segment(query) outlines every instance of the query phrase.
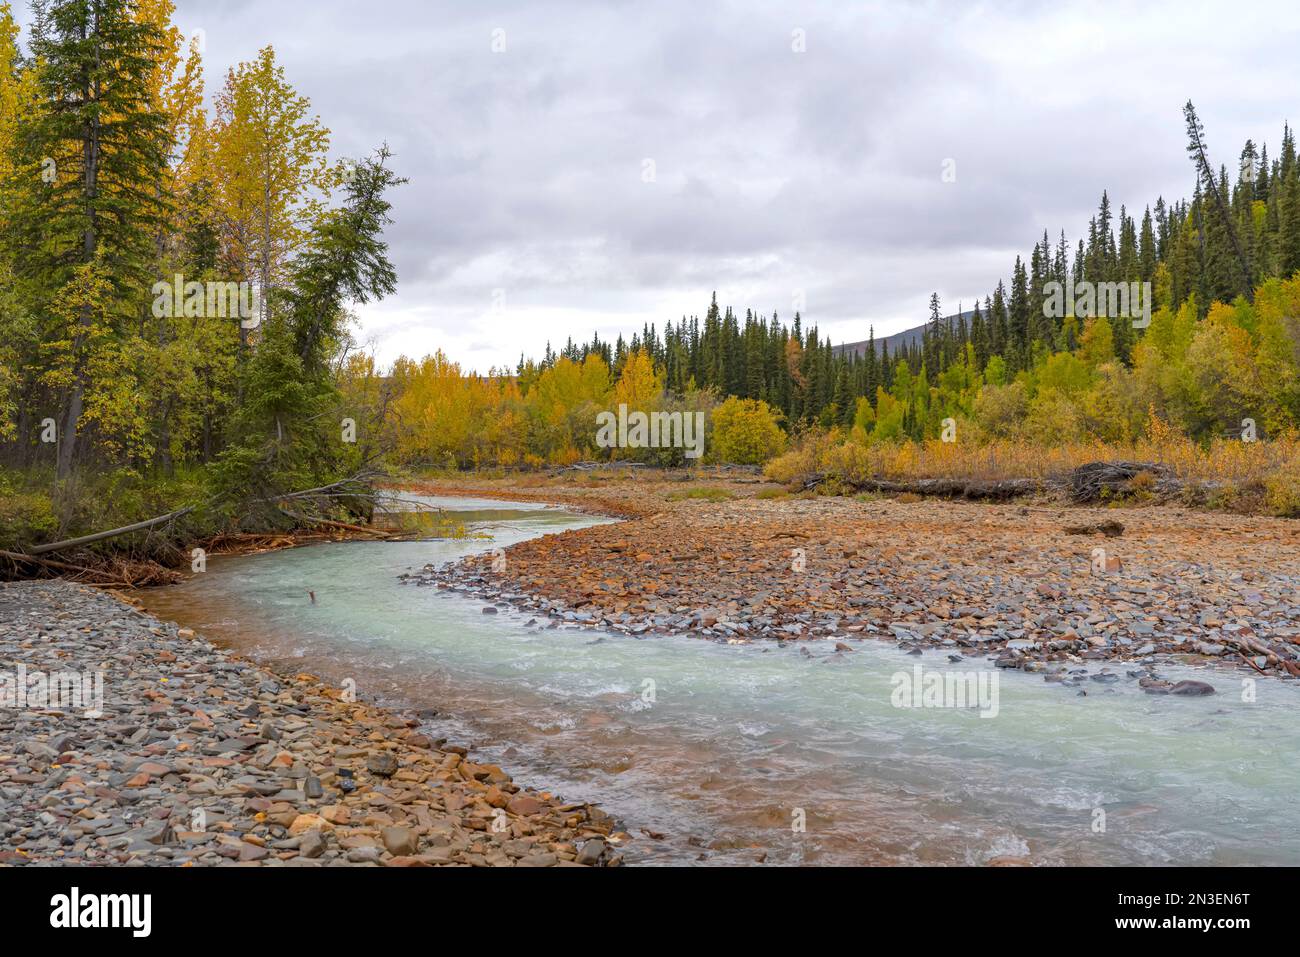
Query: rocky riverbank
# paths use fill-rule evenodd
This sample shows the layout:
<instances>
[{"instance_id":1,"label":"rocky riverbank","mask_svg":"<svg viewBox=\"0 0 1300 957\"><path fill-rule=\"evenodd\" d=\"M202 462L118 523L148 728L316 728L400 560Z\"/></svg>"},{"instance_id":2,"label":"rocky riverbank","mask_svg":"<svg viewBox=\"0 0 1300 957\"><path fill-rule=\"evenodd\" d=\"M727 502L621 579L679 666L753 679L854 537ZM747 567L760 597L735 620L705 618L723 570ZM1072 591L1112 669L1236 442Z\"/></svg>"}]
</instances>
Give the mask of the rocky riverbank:
<instances>
[{"instance_id":1,"label":"rocky riverbank","mask_svg":"<svg viewBox=\"0 0 1300 957\"><path fill-rule=\"evenodd\" d=\"M472 762L465 749L424 735L418 718L351 700L347 690L329 687L310 675L275 675L104 593L59 581L0 584L0 864L326 866L536 866L613 865L622 862L613 820L597 808L523 789L497 766Z\"/></svg>"},{"instance_id":2,"label":"rocky riverbank","mask_svg":"<svg viewBox=\"0 0 1300 957\"><path fill-rule=\"evenodd\" d=\"M1291 679L1300 673L1300 525L1290 521L1194 512L1177 508L1090 509L874 499L779 497L708 501L686 496L622 522L523 542L504 552L422 570L408 580L446 587L554 620L644 636L685 633L724 642L830 640L845 651L862 639L888 639L913 647L943 647L963 655L991 655L998 665L1057 675L1072 661L1214 662ZM1153 693L1169 689L1149 672L1143 675ZM623 488L624 495L644 495L634 483Z\"/></svg>"}]
</instances>

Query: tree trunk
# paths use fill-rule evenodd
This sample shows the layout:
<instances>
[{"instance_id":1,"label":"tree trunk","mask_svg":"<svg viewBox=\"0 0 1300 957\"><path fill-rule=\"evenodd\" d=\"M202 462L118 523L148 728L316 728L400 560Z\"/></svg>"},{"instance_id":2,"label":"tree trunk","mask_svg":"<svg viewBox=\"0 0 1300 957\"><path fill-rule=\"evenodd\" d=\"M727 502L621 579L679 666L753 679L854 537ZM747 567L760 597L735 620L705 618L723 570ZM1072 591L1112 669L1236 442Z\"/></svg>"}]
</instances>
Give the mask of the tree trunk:
<instances>
[{"instance_id":1,"label":"tree trunk","mask_svg":"<svg viewBox=\"0 0 1300 957\"><path fill-rule=\"evenodd\" d=\"M66 408L57 461L57 477L61 480L70 476L75 456L77 441L77 427L83 407L85 387L83 362L80 353L86 331L93 324L90 307L84 307L79 318L80 329L73 339L74 383ZM82 265L91 263L95 260L97 249L97 227L95 202L97 198L97 172L101 130L99 116L92 116L84 129L83 152L83 198L86 206L87 222L83 234ZM100 98L101 90L98 80L87 77L84 81L88 97L96 103ZM87 32L83 27L83 39L88 39ZM97 20L94 27L97 33L99 25Z\"/></svg>"},{"instance_id":2,"label":"tree trunk","mask_svg":"<svg viewBox=\"0 0 1300 957\"><path fill-rule=\"evenodd\" d=\"M64 420L60 427L57 460L57 479L66 479L71 473L76 444L76 429L82 410L84 395L84 387L79 376L74 385L65 410Z\"/></svg>"}]
</instances>

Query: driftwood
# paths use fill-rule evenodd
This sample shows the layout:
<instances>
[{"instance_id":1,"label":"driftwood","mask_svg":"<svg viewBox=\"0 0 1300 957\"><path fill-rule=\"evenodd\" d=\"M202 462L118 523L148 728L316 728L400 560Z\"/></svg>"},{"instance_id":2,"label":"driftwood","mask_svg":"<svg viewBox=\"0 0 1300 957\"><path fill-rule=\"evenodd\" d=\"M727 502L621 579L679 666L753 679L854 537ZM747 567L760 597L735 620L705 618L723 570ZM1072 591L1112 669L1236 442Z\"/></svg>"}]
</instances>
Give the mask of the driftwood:
<instances>
[{"instance_id":1,"label":"driftwood","mask_svg":"<svg viewBox=\"0 0 1300 957\"><path fill-rule=\"evenodd\" d=\"M630 461L614 460L610 461L581 461L556 469L561 474L568 471L580 471L584 472L609 470L622 468L631 469L645 469L645 463Z\"/></svg>"},{"instance_id":2,"label":"driftwood","mask_svg":"<svg viewBox=\"0 0 1300 957\"><path fill-rule=\"evenodd\" d=\"M383 538L390 538L389 533L378 529L346 523L340 521L317 517L307 516L281 509L282 513L293 519L311 524L315 524L347 531L373 535Z\"/></svg>"},{"instance_id":3,"label":"driftwood","mask_svg":"<svg viewBox=\"0 0 1300 957\"><path fill-rule=\"evenodd\" d=\"M0 559L55 574L64 573L98 587L136 587L177 581L181 575L157 560L133 561L121 556L91 556L89 566L54 560L44 556L155 528L193 513L204 504L193 504L159 516L104 531L31 547L23 551L0 551ZM315 488L295 491L269 497L243 501L245 506L276 503L286 501L320 505L311 500L351 498L368 504L366 519L372 514L378 493L368 481L380 473L362 471L348 478ZM394 536L378 529L295 513L281 506L278 511L300 522L375 536L387 540ZM273 546L301 540L301 536L290 537L281 532L270 530L247 534L231 532L217 535L207 543L210 547L224 541L263 541ZM167 545L174 558L180 554L173 546ZM206 504L210 506L220 499L210 499ZM318 532L312 536L324 537L327 533Z\"/></svg>"},{"instance_id":4,"label":"driftwood","mask_svg":"<svg viewBox=\"0 0 1300 957\"><path fill-rule=\"evenodd\" d=\"M1120 494L1128 490L1133 479L1144 472L1153 475L1152 490L1164 496L1184 490L1185 485L1168 467L1157 463L1123 462L1095 462L1080 466L1064 476L1041 479L1017 478L991 480L948 478L930 478L906 481L875 479L856 480L834 479L844 490L957 498L976 500L1005 500L1056 490L1066 491L1076 503L1097 501L1107 494ZM818 472L802 479L803 491L813 490L828 481L828 476ZM1099 527L1095 529L1109 535L1112 531Z\"/></svg>"},{"instance_id":5,"label":"driftwood","mask_svg":"<svg viewBox=\"0 0 1300 957\"><path fill-rule=\"evenodd\" d=\"M919 495L978 500L1005 500L1042 491L1043 483L1035 479L979 480L932 478L903 482L884 480L841 481L842 486L853 491L898 494L910 493ZM824 475L814 475L805 480L804 490L812 490L826 480Z\"/></svg>"},{"instance_id":6,"label":"driftwood","mask_svg":"<svg viewBox=\"0 0 1300 957\"><path fill-rule=\"evenodd\" d=\"M76 538L34 547L29 550L28 555L42 555L104 540L153 527L181 517L195 510L195 506L189 506L182 509L157 517L121 527Z\"/></svg>"},{"instance_id":7,"label":"driftwood","mask_svg":"<svg viewBox=\"0 0 1300 957\"><path fill-rule=\"evenodd\" d=\"M1123 535L1125 528L1123 524L1115 520L1111 519L1102 522L1064 527L1063 531L1070 535L1090 535L1099 533L1109 537L1118 537Z\"/></svg>"}]
</instances>

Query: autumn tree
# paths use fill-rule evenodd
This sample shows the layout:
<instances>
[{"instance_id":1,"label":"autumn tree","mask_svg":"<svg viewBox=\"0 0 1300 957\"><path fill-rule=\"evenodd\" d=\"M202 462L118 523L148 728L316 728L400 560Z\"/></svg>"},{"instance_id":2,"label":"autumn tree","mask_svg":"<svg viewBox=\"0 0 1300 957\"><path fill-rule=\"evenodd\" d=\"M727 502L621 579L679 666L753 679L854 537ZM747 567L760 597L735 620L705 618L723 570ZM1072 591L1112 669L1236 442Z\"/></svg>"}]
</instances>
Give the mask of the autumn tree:
<instances>
[{"instance_id":1,"label":"autumn tree","mask_svg":"<svg viewBox=\"0 0 1300 957\"><path fill-rule=\"evenodd\" d=\"M326 160L330 133L312 113L310 101L291 86L270 45L251 62L242 63L229 71L224 88L217 97L212 172L218 179L215 197L220 223L224 269L234 278L256 281L261 292L261 319L269 318L276 290L287 278L290 260L322 213L334 175Z\"/></svg>"},{"instance_id":2,"label":"autumn tree","mask_svg":"<svg viewBox=\"0 0 1300 957\"><path fill-rule=\"evenodd\" d=\"M761 400L730 397L712 411L712 442L711 457L718 461L741 464L761 464L784 451L786 437L779 424L779 415Z\"/></svg>"},{"instance_id":3,"label":"autumn tree","mask_svg":"<svg viewBox=\"0 0 1300 957\"><path fill-rule=\"evenodd\" d=\"M348 306L386 297L396 289L396 276L382 232L391 221L388 191L404 182L387 165L390 154L386 147L356 165L343 205L322 217L309 245L293 262L287 284L276 291L277 302L261 330L260 342L243 376L244 404L232 415L231 428L232 445L222 457L220 476L225 490L292 488L336 474L351 454L340 431L341 407L331 359L347 336Z\"/></svg>"}]
</instances>

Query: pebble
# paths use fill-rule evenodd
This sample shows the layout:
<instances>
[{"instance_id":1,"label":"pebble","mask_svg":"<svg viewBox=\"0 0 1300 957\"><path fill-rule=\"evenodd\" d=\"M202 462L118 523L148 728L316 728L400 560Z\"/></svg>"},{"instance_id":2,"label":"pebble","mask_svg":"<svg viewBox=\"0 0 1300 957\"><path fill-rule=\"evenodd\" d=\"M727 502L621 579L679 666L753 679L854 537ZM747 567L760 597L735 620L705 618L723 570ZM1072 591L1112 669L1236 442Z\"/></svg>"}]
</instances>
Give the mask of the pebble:
<instances>
[{"instance_id":1,"label":"pebble","mask_svg":"<svg viewBox=\"0 0 1300 957\"><path fill-rule=\"evenodd\" d=\"M618 863L584 849L618 828L600 808L522 789L499 766L466 762L468 750L418 734L419 719L351 700L309 674L273 674L106 593L57 580L0 584L0 668L5 671L103 673L103 700L93 709L0 708L0 865L83 864L178 866L477 866L516 861L503 848L521 841L520 863L530 866ZM496 808L504 808L505 830L494 829Z\"/></svg>"}]
</instances>

